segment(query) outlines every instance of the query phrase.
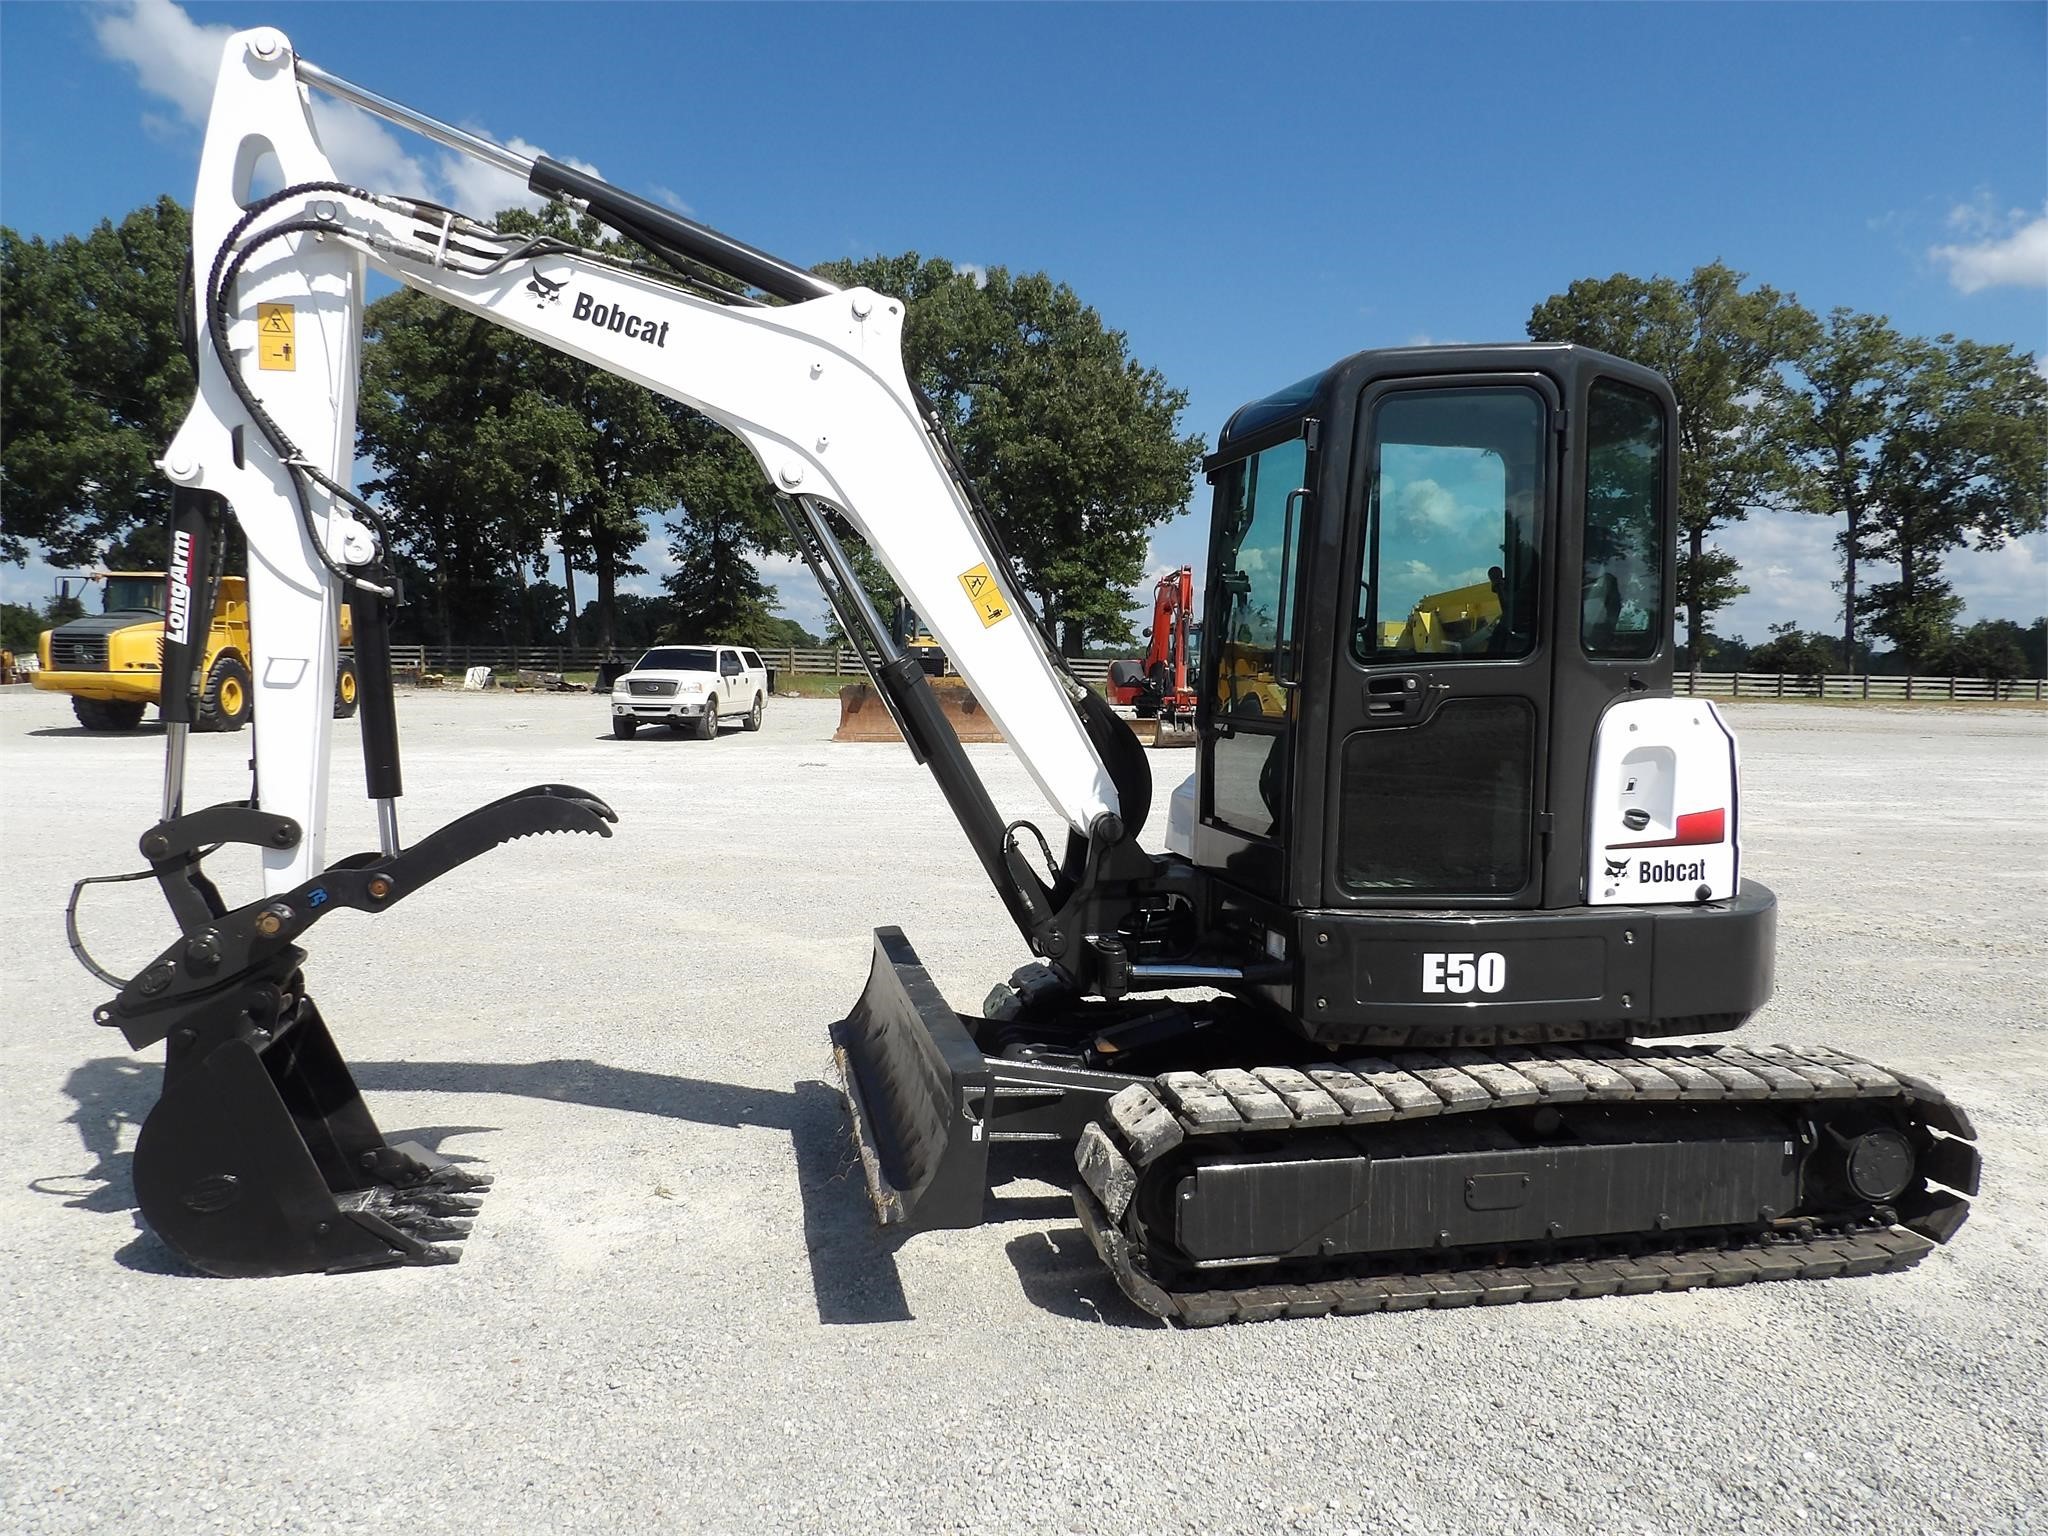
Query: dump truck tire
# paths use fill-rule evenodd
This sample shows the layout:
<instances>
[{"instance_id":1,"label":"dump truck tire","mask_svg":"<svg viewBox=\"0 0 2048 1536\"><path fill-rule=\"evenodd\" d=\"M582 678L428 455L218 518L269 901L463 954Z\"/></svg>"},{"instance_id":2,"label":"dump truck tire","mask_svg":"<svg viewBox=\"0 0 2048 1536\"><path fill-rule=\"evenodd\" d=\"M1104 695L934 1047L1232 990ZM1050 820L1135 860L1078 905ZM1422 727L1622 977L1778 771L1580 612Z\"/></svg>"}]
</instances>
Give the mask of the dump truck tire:
<instances>
[{"instance_id":1,"label":"dump truck tire","mask_svg":"<svg viewBox=\"0 0 2048 1536\"><path fill-rule=\"evenodd\" d=\"M225 655L215 662L208 674L198 702L194 728L203 731L234 732L242 729L253 715L253 690L251 676L246 666L235 656Z\"/></svg>"},{"instance_id":2,"label":"dump truck tire","mask_svg":"<svg viewBox=\"0 0 2048 1536\"><path fill-rule=\"evenodd\" d=\"M359 681L353 661L349 658L344 657L338 662L333 717L337 719L347 719L353 717L357 710L359 698Z\"/></svg>"},{"instance_id":3,"label":"dump truck tire","mask_svg":"<svg viewBox=\"0 0 2048 1536\"><path fill-rule=\"evenodd\" d=\"M140 723L146 708L144 703L116 700L97 700L73 696L74 715L85 729L96 731L123 731L133 729Z\"/></svg>"}]
</instances>

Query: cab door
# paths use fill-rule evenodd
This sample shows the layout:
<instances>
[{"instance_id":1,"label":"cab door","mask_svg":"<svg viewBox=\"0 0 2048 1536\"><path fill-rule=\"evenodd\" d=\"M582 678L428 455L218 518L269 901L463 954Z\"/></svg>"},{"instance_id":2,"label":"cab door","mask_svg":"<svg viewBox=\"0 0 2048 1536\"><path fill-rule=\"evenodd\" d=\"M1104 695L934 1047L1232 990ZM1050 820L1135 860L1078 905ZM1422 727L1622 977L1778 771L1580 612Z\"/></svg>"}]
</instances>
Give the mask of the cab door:
<instances>
[{"instance_id":1,"label":"cab door","mask_svg":"<svg viewBox=\"0 0 2048 1536\"><path fill-rule=\"evenodd\" d=\"M1358 396L1347 517L1348 638L1332 669L1323 897L1330 907L1445 908L1541 905L1553 656L1546 575L1561 472L1559 391L1540 373L1380 380Z\"/></svg>"}]
</instances>

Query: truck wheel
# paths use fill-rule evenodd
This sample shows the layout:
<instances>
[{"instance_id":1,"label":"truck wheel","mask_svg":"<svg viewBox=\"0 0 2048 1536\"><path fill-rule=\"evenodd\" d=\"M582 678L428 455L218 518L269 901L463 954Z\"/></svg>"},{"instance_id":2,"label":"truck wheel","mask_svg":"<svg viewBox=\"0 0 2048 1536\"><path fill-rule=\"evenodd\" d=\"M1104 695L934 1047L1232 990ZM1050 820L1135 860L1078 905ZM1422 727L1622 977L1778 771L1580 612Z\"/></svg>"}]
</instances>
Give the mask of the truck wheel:
<instances>
[{"instance_id":1,"label":"truck wheel","mask_svg":"<svg viewBox=\"0 0 2048 1536\"><path fill-rule=\"evenodd\" d=\"M751 710L743 721L743 729L750 732L759 731L763 722L765 706L763 695L756 693Z\"/></svg>"},{"instance_id":2,"label":"truck wheel","mask_svg":"<svg viewBox=\"0 0 2048 1536\"><path fill-rule=\"evenodd\" d=\"M338 663L333 717L337 719L347 719L354 716L358 708L359 681L353 660L344 656Z\"/></svg>"},{"instance_id":3,"label":"truck wheel","mask_svg":"<svg viewBox=\"0 0 2048 1536\"><path fill-rule=\"evenodd\" d=\"M250 674L244 663L232 656L222 656L214 665L208 674L198 702L195 728L202 731L236 732L247 724L253 713L253 688Z\"/></svg>"},{"instance_id":4,"label":"truck wheel","mask_svg":"<svg viewBox=\"0 0 2048 1536\"><path fill-rule=\"evenodd\" d=\"M638 721L632 716L614 715L612 719L612 728L614 736L620 739L632 739L635 735Z\"/></svg>"},{"instance_id":5,"label":"truck wheel","mask_svg":"<svg viewBox=\"0 0 2048 1536\"><path fill-rule=\"evenodd\" d=\"M717 737L718 723L718 713L715 701L707 700L704 712L697 722L697 740L713 740Z\"/></svg>"},{"instance_id":6,"label":"truck wheel","mask_svg":"<svg viewBox=\"0 0 2048 1536\"><path fill-rule=\"evenodd\" d=\"M146 708L144 703L115 700L97 700L73 696L74 713L82 726L92 731L123 731L133 729L140 723Z\"/></svg>"}]
</instances>

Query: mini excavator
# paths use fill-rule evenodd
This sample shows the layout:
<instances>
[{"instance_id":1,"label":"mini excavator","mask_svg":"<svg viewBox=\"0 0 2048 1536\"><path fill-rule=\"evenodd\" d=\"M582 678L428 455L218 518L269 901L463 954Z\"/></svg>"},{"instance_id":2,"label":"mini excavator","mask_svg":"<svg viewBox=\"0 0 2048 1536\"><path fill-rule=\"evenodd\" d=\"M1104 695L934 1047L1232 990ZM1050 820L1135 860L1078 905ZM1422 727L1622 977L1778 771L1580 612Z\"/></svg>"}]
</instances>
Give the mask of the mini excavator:
<instances>
[{"instance_id":1,"label":"mini excavator","mask_svg":"<svg viewBox=\"0 0 2048 1536\"><path fill-rule=\"evenodd\" d=\"M305 932L340 906L377 913L502 841L548 831L609 834L614 815L594 793L544 783L406 843L388 640L395 585L380 510L348 487L367 269L686 403L738 434L764 469L799 547L1034 958L971 1016L947 1005L900 930L877 931L868 986L831 1035L867 1190L879 1222L903 1231L969 1226L986 1218L992 1163L1010 1144L1070 1144L1079 1224L1136 1306L1185 1325L1664 1290L1903 1269L1956 1233L1979 1180L1970 1121L1936 1086L1831 1049L1672 1041L1736 1030L1772 994L1775 897L1741 875L1736 743L1712 704L1672 693L1677 404L1661 376L1567 344L1364 351L1236 411L1205 466L1214 494L1193 775L1172 794L1163 853L1142 846L1153 794L1146 755L1100 697L1067 674L934 412L904 374L900 301L821 278L550 159L523 157L316 68L269 29L226 42L193 211L198 398L161 464L175 486L161 705L168 727L161 817L140 840L180 934L97 1011L136 1048L166 1044L165 1083L133 1162L142 1217L193 1268L229 1277L451 1261L484 1181L381 1134L307 988ZM314 135L308 91L323 90L583 208L640 247L627 261L339 179ZM230 515L247 541L258 793L194 811L183 804L185 738ZM1061 840L999 813L942 712L855 579L834 519L858 530L987 709L1065 827ZM324 852L337 607L353 613L365 770L381 846L330 862ZM1417 646L1406 622L1427 597L1485 586L1455 645ZM264 894L230 910L202 866L227 846L259 851Z\"/></svg>"}]
</instances>

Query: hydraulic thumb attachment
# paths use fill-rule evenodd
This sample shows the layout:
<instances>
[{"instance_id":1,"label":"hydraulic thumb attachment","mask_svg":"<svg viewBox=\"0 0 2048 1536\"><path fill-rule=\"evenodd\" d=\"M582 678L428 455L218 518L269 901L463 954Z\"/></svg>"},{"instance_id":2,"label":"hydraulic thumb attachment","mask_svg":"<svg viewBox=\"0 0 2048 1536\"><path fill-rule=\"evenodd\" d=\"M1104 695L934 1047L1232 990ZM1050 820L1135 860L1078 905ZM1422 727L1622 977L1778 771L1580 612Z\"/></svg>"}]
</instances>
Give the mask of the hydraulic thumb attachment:
<instances>
[{"instance_id":1,"label":"hydraulic thumb attachment","mask_svg":"<svg viewBox=\"0 0 2048 1536\"><path fill-rule=\"evenodd\" d=\"M486 1179L451 1167L416 1145L385 1142L305 985L297 936L336 907L378 912L503 841L548 832L609 832L616 815L603 801L572 786L538 785L480 807L400 853L352 855L287 892L228 911L201 865L205 853L226 842L290 849L303 835L295 821L242 804L218 805L159 823L140 842L184 934L95 1014L99 1024L119 1027L134 1049L166 1041L164 1092L142 1127L134 1158L135 1195L143 1218L162 1240L193 1268L218 1276L240 1277L450 1262L458 1256L438 1242L463 1237Z\"/></svg>"}]
</instances>

